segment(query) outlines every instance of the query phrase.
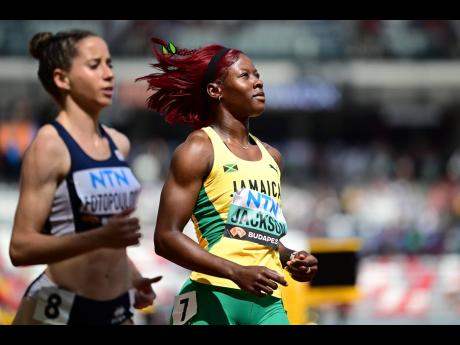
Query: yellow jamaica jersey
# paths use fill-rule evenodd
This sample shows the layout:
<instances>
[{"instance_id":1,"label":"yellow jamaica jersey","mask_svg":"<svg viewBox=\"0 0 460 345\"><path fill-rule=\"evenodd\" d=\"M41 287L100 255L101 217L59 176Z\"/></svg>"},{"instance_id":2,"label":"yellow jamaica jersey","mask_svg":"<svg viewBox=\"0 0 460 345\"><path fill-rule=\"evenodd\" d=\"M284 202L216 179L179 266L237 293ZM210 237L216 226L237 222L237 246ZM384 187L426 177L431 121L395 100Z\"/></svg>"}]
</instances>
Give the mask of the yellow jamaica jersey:
<instances>
[{"instance_id":1,"label":"yellow jamaica jersey","mask_svg":"<svg viewBox=\"0 0 460 345\"><path fill-rule=\"evenodd\" d=\"M262 153L262 158L258 161L249 161L239 158L231 152L216 132L210 127L203 128L212 142L214 153L214 162L210 173L203 183L193 213L192 218L200 246L209 252L215 255L245 266L256 265L268 267L283 276L283 269L279 258L278 245L280 238L286 234L287 226L280 204L280 170L276 162L258 139L251 135ZM195 281L206 284L239 289L233 281L193 271L190 278ZM281 286L272 295L281 299Z\"/></svg>"}]
</instances>

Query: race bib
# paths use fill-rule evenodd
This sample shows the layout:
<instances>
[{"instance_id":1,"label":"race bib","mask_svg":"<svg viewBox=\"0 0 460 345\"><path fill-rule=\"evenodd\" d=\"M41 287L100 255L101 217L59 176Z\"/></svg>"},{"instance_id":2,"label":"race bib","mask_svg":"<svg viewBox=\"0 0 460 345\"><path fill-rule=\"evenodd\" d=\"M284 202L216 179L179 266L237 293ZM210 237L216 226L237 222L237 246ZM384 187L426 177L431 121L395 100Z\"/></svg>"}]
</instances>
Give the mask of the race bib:
<instances>
[{"instance_id":1,"label":"race bib","mask_svg":"<svg viewBox=\"0 0 460 345\"><path fill-rule=\"evenodd\" d=\"M234 193L233 199L229 211L225 228L224 236L235 239L250 241L274 248L278 248L279 239L287 234L287 224L283 215L281 208L275 199L265 194L246 188Z\"/></svg>"},{"instance_id":2,"label":"race bib","mask_svg":"<svg viewBox=\"0 0 460 345\"><path fill-rule=\"evenodd\" d=\"M75 298L75 294L67 291L62 290L56 287L43 287L37 295L37 302L33 317L34 319L48 324L59 325L66 325L68 322L70 314Z\"/></svg>"},{"instance_id":3,"label":"race bib","mask_svg":"<svg viewBox=\"0 0 460 345\"><path fill-rule=\"evenodd\" d=\"M135 207L141 187L138 181L133 174L130 168L126 167L109 167L105 168L95 168L78 171L73 174L73 178L77 194L82 203L80 212L84 214L99 215L116 214L128 208Z\"/></svg>"},{"instance_id":4,"label":"race bib","mask_svg":"<svg viewBox=\"0 0 460 345\"><path fill-rule=\"evenodd\" d=\"M173 325L182 325L189 321L197 313L197 309L196 292L192 291L177 296L175 297L173 311L172 313Z\"/></svg>"}]
</instances>

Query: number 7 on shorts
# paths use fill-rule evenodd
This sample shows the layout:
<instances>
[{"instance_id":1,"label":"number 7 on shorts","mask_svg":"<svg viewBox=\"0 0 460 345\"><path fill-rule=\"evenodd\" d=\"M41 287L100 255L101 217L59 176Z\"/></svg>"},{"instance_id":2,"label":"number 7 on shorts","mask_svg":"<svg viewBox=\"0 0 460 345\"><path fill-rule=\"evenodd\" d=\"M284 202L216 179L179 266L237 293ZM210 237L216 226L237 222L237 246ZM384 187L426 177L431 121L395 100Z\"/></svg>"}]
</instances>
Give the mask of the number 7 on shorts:
<instances>
[{"instance_id":1,"label":"number 7 on shorts","mask_svg":"<svg viewBox=\"0 0 460 345\"><path fill-rule=\"evenodd\" d=\"M173 325L183 325L193 317L197 313L196 292L192 291L176 296L174 302L174 306L172 314L173 321Z\"/></svg>"}]
</instances>

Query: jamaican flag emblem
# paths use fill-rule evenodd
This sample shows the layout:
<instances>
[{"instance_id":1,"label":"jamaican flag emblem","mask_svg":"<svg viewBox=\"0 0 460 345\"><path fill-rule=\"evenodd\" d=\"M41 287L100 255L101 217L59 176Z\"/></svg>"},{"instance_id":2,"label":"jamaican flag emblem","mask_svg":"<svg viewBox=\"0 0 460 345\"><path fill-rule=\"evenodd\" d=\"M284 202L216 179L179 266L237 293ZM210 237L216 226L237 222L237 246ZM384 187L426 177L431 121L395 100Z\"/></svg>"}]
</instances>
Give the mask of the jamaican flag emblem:
<instances>
[{"instance_id":1,"label":"jamaican flag emblem","mask_svg":"<svg viewBox=\"0 0 460 345\"><path fill-rule=\"evenodd\" d=\"M224 172L225 173L227 173L239 171L238 170L237 164L226 164L223 166Z\"/></svg>"}]
</instances>

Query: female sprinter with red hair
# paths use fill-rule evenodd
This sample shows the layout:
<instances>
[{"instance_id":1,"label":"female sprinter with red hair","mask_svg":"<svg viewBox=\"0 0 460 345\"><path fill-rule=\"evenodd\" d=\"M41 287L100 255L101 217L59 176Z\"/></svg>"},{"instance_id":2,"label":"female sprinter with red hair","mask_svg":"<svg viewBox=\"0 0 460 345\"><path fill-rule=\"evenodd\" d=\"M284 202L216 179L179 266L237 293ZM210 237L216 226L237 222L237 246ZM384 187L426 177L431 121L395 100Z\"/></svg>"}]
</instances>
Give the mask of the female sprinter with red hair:
<instances>
[{"instance_id":1,"label":"female sprinter with red hair","mask_svg":"<svg viewBox=\"0 0 460 345\"><path fill-rule=\"evenodd\" d=\"M162 52L154 50L158 62L153 65L159 72L137 79L147 81L152 94L148 99L148 107L163 114L168 124L187 123L193 125L195 129L181 145L175 150L161 196L154 238L156 253L192 271L175 300L171 320L172 324L288 324L287 316L282 304L279 285L288 285L283 276L284 267L296 281L309 282L317 272L317 259L304 251L295 251L287 248L279 241L288 231L280 204L281 153L249 132L249 119L260 116L265 108L265 98L262 81L250 58L239 50L212 45L193 50L181 49L154 37L153 42L163 45ZM199 244L183 234L182 230L191 217L194 224Z\"/></svg>"}]
</instances>

